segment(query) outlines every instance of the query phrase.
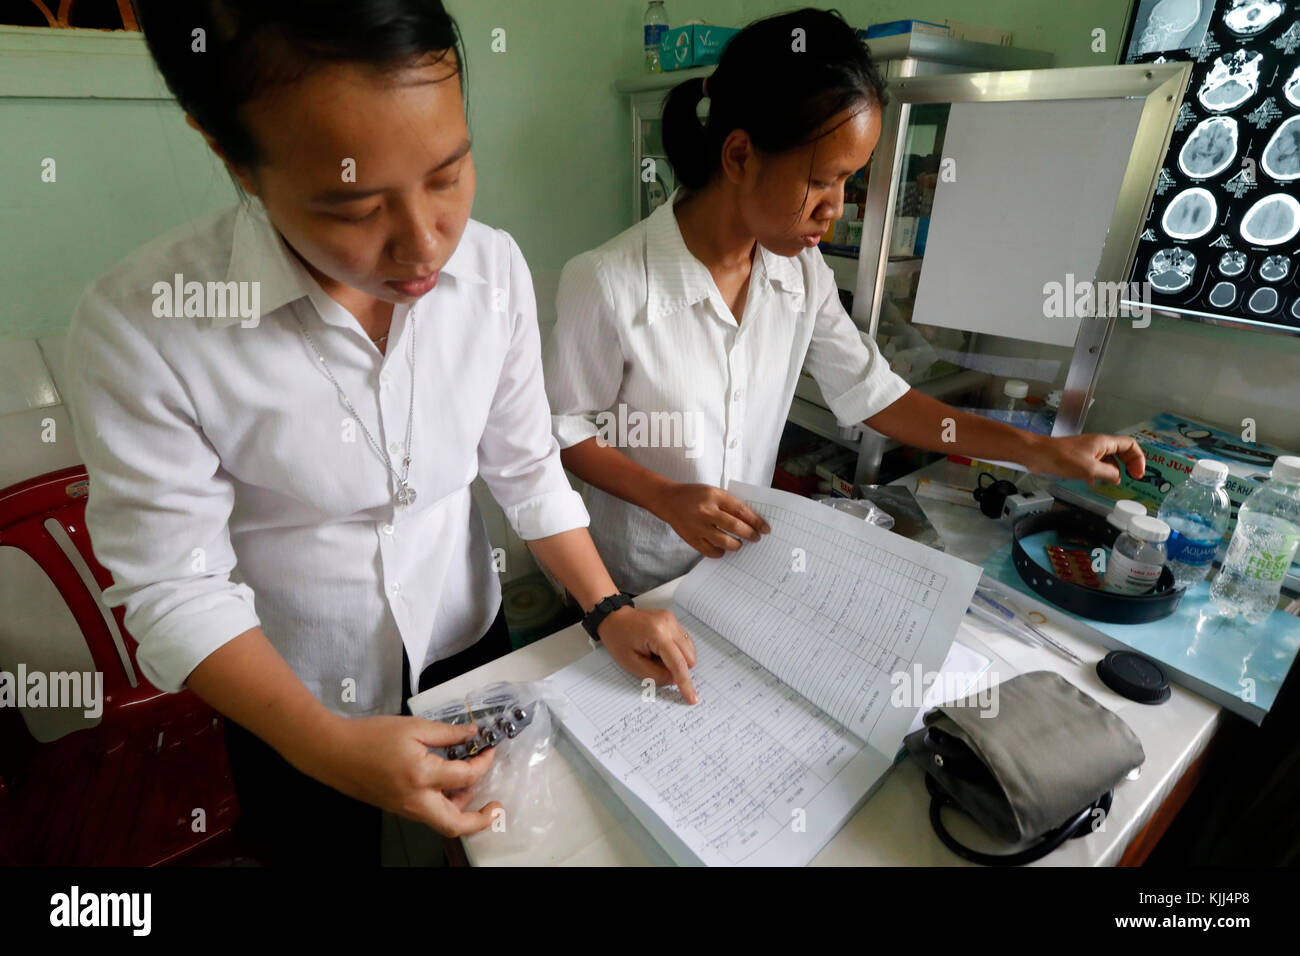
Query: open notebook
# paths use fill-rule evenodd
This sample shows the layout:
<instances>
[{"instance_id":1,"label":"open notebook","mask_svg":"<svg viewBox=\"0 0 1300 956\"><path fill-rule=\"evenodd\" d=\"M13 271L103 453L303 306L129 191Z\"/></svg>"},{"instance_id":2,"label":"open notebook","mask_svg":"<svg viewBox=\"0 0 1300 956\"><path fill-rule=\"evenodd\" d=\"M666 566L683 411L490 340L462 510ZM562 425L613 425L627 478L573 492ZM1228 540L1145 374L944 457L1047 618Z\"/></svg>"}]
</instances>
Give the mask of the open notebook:
<instances>
[{"instance_id":1,"label":"open notebook","mask_svg":"<svg viewBox=\"0 0 1300 956\"><path fill-rule=\"evenodd\" d=\"M695 642L699 659L692 675L702 702L689 707L673 688L645 688L599 648L551 677L565 699L559 719L576 746L677 864L801 865L810 861L867 798L889 768L922 702L912 696L913 676L939 673L978 579L980 568L796 495L734 483L729 489L767 519L772 533L718 560L702 560L678 585L673 610Z\"/></svg>"}]
</instances>

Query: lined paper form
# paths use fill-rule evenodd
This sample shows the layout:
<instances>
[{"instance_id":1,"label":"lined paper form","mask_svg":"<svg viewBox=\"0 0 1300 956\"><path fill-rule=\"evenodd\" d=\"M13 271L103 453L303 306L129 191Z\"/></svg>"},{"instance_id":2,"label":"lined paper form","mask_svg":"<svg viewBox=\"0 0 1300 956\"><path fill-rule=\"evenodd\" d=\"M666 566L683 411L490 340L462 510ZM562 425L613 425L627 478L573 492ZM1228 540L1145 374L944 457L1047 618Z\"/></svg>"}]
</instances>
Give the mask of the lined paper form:
<instances>
[{"instance_id":1,"label":"lined paper form","mask_svg":"<svg viewBox=\"0 0 1300 956\"><path fill-rule=\"evenodd\" d=\"M891 706L891 675L907 671L918 661L926 671L938 672L981 574L978 567L806 499L774 490L735 483L728 489L766 519L772 530L759 544L750 543L721 559L701 561L680 584L674 602L713 628L861 738L887 753L900 742L916 712Z\"/></svg>"},{"instance_id":2,"label":"lined paper form","mask_svg":"<svg viewBox=\"0 0 1300 956\"><path fill-rule=\"evenodd\" d=\"M679 584L673 610L696 644L698 660L692 675L701 703L689 707L674 688L645 687L599 648L550 678L567 699L559 719L577 746L678 864L802 865L810 861L867 798L886 772L921 702L892 703L893 676L920 667L938 673L979 578L979 568L808 500L769 489L734 484L730 490L769 520L772 533L720 559L702 561Z\"/></svg>"},{"instance_id":3,"label":"lined paper form","mask_svg":"<svg viewBox=\"0 0 1300 956\"><path fill-rule=\"evenodd\" d=\"M845 824L892 762L870 748L700 621L681 615L697 647L696 685L701 703L688 707L675 689L661 688L645 696L640 682L617 665L602 648L551 677L554 685L569 698L562 723L595 767L679 865L803 865Z\"/></svg>"}]
</instances>

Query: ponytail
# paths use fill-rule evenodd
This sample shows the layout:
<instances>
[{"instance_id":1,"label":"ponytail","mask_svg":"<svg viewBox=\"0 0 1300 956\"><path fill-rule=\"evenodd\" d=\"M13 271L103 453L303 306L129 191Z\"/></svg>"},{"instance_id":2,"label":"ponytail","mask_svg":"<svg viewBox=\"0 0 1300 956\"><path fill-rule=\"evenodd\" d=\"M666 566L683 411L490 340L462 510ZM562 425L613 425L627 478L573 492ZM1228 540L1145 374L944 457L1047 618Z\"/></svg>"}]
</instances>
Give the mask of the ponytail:
<instances>
[{"instance_id":1,"label":"ponytail","mask_svg":"<svg viewBox=\"0 0 1300 956\"><path fill-rule=\"evenodd\" d=\"M665 99L662 116L662 137L664 149L678 182L690 189L696 189L706 185L713 173L715 163L710 163L709 135L706 126L698 117L698 108L704 98L705 80L697 77L686 81L673 88Z\"/></svg>"},{"instance_id":2,"label":"ponytail","mask_svg":"<svg viewBox=\"0 0 1300 956\"><path fill-rule=\"evenodd\" d=\"M884 81L867 48L837 12L806 8L756 21L737 33L724 48L717 67L707 81L708 117L703 123L696 113L706 94L704 79L694 78L675 86L666 97L661 119L664 150L680 184L690 190L704 187L721 169L721 146L734 129L744 129L757 149L772 155L803 146L830 131L822 129L829 119L850 108L883 108L889 100Z\"/></svg>"}]
</instances>

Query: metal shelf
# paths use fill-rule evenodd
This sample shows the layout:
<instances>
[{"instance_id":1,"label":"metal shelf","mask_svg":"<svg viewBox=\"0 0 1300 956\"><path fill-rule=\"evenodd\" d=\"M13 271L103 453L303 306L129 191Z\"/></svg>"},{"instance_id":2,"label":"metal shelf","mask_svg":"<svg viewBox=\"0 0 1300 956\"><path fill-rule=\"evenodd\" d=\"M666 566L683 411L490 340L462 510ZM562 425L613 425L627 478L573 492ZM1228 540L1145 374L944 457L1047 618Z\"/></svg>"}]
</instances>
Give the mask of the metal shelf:
<instances>
[{"instance_id":1,"label":"metal shelf","mask_svg":"<svg viewBox=\"0 0 1300 956\"><path fill-rule=\"evenodd\" d=\"M861 451L861 438L849 439L842 434L834 415L828 409L796 395L793 400L787 421L856 453Z\"/></svg>"},{"instance_id":2,"label":"metal shelf","mask_svg":"<svg viewBox=\"0 0 1300 956\"><path fill-rule=\"evenodd\" d=\"M1051 66L1054 57L1050 52L976 42L929 34L908 33L878 38L865 42L872 56L878 62L921 61L913 64L917 69L902 71L908 75L937 71L950 72L969 69L994 70L1036 69ZM645 73L627 76L617 81L615 87L618 92L628 94L667 89L693 77L707 77L716 68L711 65L655 74Z\"/></svg>"}]
</instances>

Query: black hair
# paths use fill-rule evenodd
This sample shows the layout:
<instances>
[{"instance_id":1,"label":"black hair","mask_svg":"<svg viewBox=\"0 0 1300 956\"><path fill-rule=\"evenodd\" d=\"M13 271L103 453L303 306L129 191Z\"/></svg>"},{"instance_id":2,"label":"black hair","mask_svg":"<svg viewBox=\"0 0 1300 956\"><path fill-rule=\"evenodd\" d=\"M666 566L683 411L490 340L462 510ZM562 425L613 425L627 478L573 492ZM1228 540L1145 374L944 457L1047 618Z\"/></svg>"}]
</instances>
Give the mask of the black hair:
<instances>
[{"instance_id":1,"label":"black hair","mask_svg":"<svg viewBox=\"0 0 1300 956\"><path fill-rule=\"evenodd\" d=\"M131 0L154 62L180 105L215 140L232 164L254 166L263 160L263 154L239 117L240 108L274 86L295 82L317 65L335 62L357 62L387 73L425 62L439 62L453 52L455 71L468 111L468 81L459 28L439 0L145 0ZM202 53L195 49L201 29Z\"/></svg>"},{"instance_id":2,"label":"black hair","mask_svg":"<svg viewBox=\"0 0 1300 956\"><path fill-rule=\"evenodd\" d=\"M707 85L709 108L707 120L702 123L696 113L705 93L704 79L695 78L675 86L666 97L662 117L663 147L679 183L691 190L705 186L721 168L721 147L732 130L745 130L757 149L773 155L808 144L831 131L821 129L834 115L858 105L882 108L889 102L884 80L863 42L836 11L805 8L753 22L729 40Z\"/></svg>"}]
</instances>

